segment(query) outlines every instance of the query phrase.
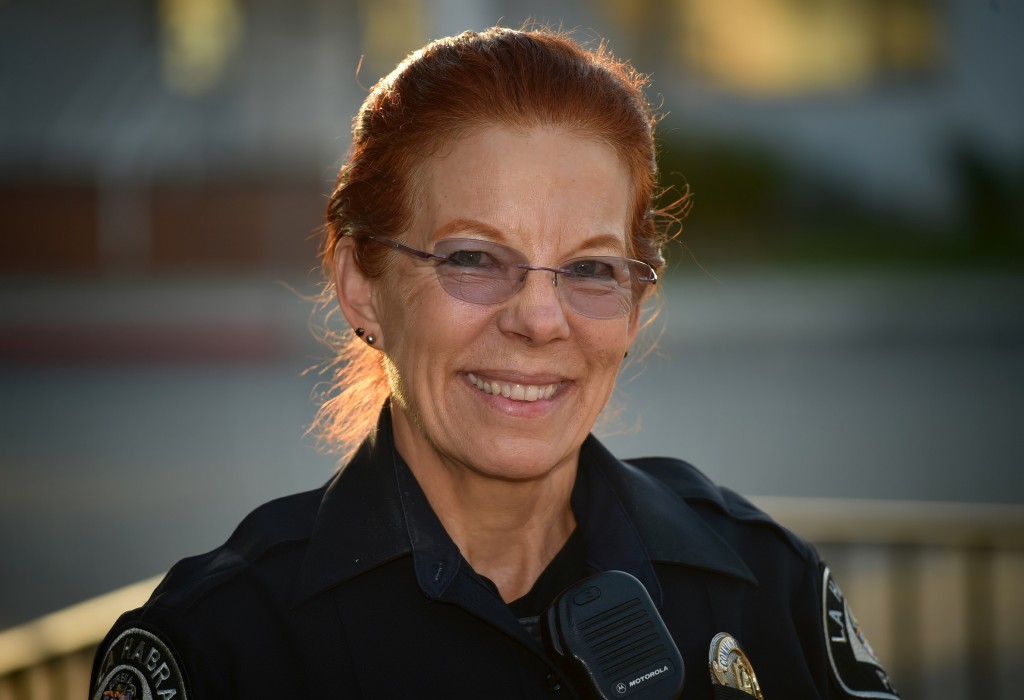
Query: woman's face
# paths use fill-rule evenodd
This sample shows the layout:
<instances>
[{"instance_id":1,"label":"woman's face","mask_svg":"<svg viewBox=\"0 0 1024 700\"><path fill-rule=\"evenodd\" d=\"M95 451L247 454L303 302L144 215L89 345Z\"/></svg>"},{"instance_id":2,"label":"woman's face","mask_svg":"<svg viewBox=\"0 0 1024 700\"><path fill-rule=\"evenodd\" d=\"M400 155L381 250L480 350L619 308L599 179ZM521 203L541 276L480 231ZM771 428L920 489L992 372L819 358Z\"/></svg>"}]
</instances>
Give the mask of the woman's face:
<instances>
[{"instance_id":1,"label":"woman's face","mask_svg":"<svg viewBox=\"0 0 1024 700\"><path fill-rule=\"evenodd\" d=\"M580 446L610 395L620 363L636 331L638 310L617 319L592 319L574 312L561 301L550 272L530 271L523 287L511 299L490 306L459 301L441 288L433 266L396 252L393 265L374 286L373 301L380 323L383 349L391 387L396 440L401 454L410 464L439 458L443 464L502 479L536 479L559 466L574 464ZM555 267L567 259L585 255L625 256L631 187L627 171L611 147L558 130L541 128L520 132L494 126L461 139L430 160L421 173L413 223L401 242L428 252L445 238L473 238L496 242L522 252L531 265Z\"/></svg>"}]
</instances>

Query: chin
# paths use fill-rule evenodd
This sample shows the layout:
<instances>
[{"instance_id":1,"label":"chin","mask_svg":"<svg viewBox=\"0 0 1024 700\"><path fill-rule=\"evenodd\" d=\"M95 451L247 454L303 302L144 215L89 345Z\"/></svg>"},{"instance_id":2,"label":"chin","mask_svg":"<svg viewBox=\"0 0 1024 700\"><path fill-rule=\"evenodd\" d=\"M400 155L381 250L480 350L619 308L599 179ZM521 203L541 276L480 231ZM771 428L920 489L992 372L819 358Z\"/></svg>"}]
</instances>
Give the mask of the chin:
<instances>
[{"instance_id":1,"label":"chin","mask_svg":"<svg viewBox=\"0 0 1024 700\"><path fill-rule=\"evenodd\" d=\"M488 444L487 448L492 459L477 460L474 466L480 472L498 479L513 481L526 481L546 476L559 467L567 463L574 463L571 457L577 453L579 445L572 449L566 448L554 449L551 442L540 439L525 440L521 439L496 440Z\"/></svg>"}]
</instances>

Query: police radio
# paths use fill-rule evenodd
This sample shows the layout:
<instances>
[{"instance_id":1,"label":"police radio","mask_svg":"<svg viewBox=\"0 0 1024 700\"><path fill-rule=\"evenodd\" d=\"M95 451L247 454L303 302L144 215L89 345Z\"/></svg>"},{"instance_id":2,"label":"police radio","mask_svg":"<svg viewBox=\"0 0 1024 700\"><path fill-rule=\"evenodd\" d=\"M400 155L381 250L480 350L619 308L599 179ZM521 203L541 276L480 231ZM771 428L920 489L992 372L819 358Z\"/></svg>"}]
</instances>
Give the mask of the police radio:
<instances>
[{"instance_id":1,"label":"police radio","mask_svg":"<svg viewBox=\"0 0 1024 700\"><path fill-rule=\"evenodd\" d=\"M684 683L684 665L682 657L645 587L638 579L622 571L607 571L582 580L564 591L546 611L541 620L543 644L548 653L581 690L589 689L588 698L611 700L626 698L633 700L666 700L680 697Z\"/></svg>"}]
</instances>

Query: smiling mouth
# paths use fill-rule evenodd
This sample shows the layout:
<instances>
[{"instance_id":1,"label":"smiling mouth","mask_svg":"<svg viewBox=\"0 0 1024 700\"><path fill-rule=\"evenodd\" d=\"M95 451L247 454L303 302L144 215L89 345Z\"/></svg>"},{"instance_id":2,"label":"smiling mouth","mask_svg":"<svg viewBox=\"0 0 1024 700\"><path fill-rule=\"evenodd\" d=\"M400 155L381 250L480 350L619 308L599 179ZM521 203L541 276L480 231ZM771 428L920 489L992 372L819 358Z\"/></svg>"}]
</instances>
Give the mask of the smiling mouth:
<instances>
[{"instance_id":1,"label":"smiling mouth","mask_svg":"<svg viewBox=\"0 0 1024 700\"><path fill-rule=\"evenodd\" d=\"M532 402L543 399L550 399L559 387L560 383L537 385L514 383L507 383L494 380L485 380L471 373L467 373L467 377L478 390L491 395L504 397L514 401L521 401Z\"/></svg>"}]
</instances>

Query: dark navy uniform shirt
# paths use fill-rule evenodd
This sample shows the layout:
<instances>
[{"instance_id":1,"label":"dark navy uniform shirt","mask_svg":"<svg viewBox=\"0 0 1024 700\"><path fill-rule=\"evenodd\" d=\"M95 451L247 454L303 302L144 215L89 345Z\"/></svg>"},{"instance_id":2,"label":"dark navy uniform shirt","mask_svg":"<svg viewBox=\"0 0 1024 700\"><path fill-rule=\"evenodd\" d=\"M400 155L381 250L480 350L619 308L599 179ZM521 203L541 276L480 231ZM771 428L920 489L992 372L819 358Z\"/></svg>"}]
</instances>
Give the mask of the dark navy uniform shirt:
<instances>
[{"instance_id":1,"label":"dark navy uniform shirt","mask_svg":"<svg viewBox=\"0 0 1024 700\"><path fill-rule=\"evenodd\" d=\"M394 447L387 410L377 429L343 470L321 489L276 500L253 511L221 548L177 563L144 606L121 616L101 645L94 664L92 698L497 698L586 697L586 690L573 686L491 584L473 571L441 524L416 481ZM708 662L711 641L719 632L731 633L746 654L766 700L897 697L846 606L841 593L813 549L735 493L714 485L692 466L674 459L617 460L592 436L583 444L572 503L588 573L617 570L632 574L647 588L683 656L686 672L683 700L713 698Z\"/></svg>"}]
</instances>

